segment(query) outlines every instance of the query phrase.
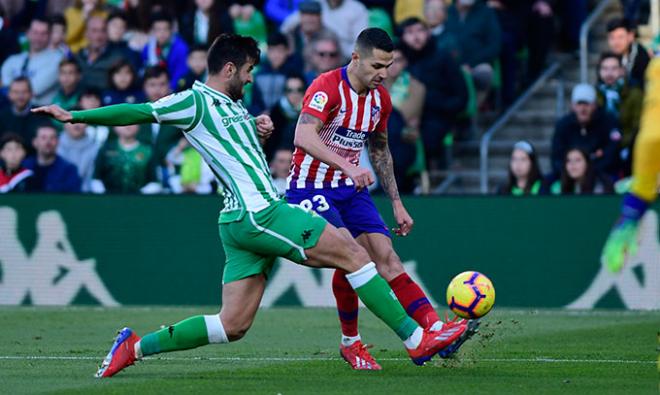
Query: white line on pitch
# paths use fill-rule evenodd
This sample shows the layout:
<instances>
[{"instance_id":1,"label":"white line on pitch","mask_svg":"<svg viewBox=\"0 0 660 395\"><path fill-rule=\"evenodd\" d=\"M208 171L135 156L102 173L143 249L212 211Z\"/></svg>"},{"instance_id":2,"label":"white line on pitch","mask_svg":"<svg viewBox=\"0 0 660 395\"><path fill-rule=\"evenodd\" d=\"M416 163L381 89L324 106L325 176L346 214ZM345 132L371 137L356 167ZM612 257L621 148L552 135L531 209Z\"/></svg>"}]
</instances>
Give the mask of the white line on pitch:
<instances>
[{"instance_id":1,"label":"white line on pitch","mask_svg":"<svg viewBox=\"0 0 660 395\"><path fill-rule=\"evenodd\" d=\"M566 359L544 358L485 358L473 360L475 362L514 363L591 363L614 364L656 364L658 361L648 360L627 360L605 359ZM147 357L146 360L185 361L253 361L277 362L318 361L338 361L342 358L324 357ZM40 360L44 361L83 360L102 360L100 356L46 356L0 356L0 360ZM379 358L379 360L388 361L408 361L408 358Z\"/></svg>"}]
</instances>

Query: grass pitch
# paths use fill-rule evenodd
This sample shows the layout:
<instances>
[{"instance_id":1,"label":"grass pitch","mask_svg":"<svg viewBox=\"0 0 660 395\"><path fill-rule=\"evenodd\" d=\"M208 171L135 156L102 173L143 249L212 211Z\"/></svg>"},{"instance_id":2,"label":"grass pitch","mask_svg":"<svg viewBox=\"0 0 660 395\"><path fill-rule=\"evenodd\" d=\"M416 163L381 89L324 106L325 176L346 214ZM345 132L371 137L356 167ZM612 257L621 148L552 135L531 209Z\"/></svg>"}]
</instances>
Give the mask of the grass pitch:
<instances>
[{"instance_id":1,"label":"grass pitch","mask_svg":"<svg viewBox=\"0 0 660 395\"><path fill-rule=\"evenodd\" d=\"M98 380L92 377L111 344L115 329L130 325L140 334L193 315L214 312L209 308L23 308L0 308L0 393L122 393L325 394L548 394L658 394L658 335L660 328L660 313L601 311L580 313L555 310L528 311L496 309L483 320L481 333L463 346L457 358L446 361L438 360L423 367L414 366L407 358L399 339L366 310L359 317L363 340L376 346L371 350L384 367L382 372L354 372L338 356L338 324L333 309L273 309L260 311L253 327L246 338L235 344L207 346L196 350L159 355L127 369L111 379Z\"/></svg>"}]
</instances>

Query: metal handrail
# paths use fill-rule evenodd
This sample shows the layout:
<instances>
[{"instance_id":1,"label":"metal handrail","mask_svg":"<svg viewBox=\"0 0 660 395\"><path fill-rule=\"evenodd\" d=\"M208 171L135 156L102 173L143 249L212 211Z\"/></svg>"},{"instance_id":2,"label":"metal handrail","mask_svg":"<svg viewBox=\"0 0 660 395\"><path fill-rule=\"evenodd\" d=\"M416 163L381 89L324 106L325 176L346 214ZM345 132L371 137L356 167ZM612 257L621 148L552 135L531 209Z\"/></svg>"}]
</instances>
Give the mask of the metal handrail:
<instances>
[{"instance_id":1,"label":"metal handrail","mask_svg":"<svg viewBox=\"0 0 660 395\"><path fill-rule=\"evenodd\" d=\"M530 86L484 134L481 139L480 146L480 190L482 194L488 193L488 159L490 143L493 137L510 119L541 87L543 87L547 80L560 70L560 63L555 61L538 77L534 83Z\"/></svg>"},{"instance_id":2,"label":"metal handrail","mask_svg":"<svg viewBox=\"0 0 660 395\"><path fill-rule=\"evenodd\" d=\"M583 83L588 83L588 36L592 26L600 17L606 9L609 4L615 0L601 0L595 9L591 13L582 25L580 31L580 35L579 39L580 43L580 81Z\"/></svg>"}]
</instances>

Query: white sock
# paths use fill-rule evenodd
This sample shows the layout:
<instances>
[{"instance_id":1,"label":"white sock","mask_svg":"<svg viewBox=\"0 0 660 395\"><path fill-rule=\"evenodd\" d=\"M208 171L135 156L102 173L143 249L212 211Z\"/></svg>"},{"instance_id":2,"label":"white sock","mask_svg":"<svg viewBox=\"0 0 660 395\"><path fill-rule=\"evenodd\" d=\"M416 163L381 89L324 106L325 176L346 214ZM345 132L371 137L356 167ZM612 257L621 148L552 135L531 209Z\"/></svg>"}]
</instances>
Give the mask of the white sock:
<instances>
[{"instance_id":1,"label":"white sock","mask_svg":"<svg viewBox=\"0 0 660 395\"><path fill-rule=\"evenodd\" d=\"M205 322L208 336L209 343L228 343L229 341L219 316L219 314L214 315L204 315Z\"/></svg>"},{"instance_id":2,"label":"white sock","mask_svg":"<svg viewBox=\"0 0 660 395\"><path fill-rule=\"evenodd\" d=\"M361 340L361 338L359 334L356 336L347 336L342 334L341 343L344 347L349 347L353 345L356 342Z\"/></svg>"},{"instance_id":3,"label":"white sock","mask_svg":"<svg viewBox=\"0 0 660 395\"><path fill-rule=\"evenodd\" d=\"M419 326L413 333L410 337L405 340L404 341L404 345L409 349L414 349L418 347L421 342L423 335L423 329Z\"/></svg>"},{"instance_id":4,"label":"white sock","mask_svg":"<svg viewBox=\"0 0 660 395\"><path fill-rule=\"evenodd\" d=\"M369 282L372 278L378 275L375 264L374 262L370 262L357 271L350 273L346 274L346 278L354 289L358 288Z\"/></svg>"},{"instance_id":5,"label":"white sock","mask_svg":"<svg viewBox=\"0 0 660 395\"><path fill-rule=\"evenodd\" d=\"M138 359L138 360L143 358L143 355L140 344L140 341L139 341L134 344L134 348L135 358Z\"/></svg>"},{"instance_id":6,"label":"white sock","mask_svg":"<svg viewBox=\"0 0 660 395\"><path fill-rule=\"evenodd\" d=\"M442 330L442 329L444 325L442 321L438 321L434 323L430 328L431 331L438 331Z\"/></svg>"}]
</instances>

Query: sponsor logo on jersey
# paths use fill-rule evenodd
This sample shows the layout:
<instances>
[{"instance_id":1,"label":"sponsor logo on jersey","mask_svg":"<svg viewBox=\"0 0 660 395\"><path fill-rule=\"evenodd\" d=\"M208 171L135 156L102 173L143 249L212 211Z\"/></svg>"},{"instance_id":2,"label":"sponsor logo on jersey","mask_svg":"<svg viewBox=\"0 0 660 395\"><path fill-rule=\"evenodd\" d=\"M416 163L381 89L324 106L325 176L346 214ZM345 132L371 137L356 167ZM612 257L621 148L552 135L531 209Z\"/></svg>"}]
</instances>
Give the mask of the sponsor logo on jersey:
<instances>
[{"instance_id":1,"label":"sponsor logo on jersey","mask_svg":"<svg viewBox=\"0 0 660 395\"><path fill-rule=\"evenodd\" d=\"M317 110L318 111L323 111L324 108L328 101L328 97L326 93L321 91L318 91L313 95L308 106L313 109Z\"/></svg>"},{"instance_id":2,"label":"sponsor logo on jersey","mask_svg":"<svg viewBox=\"0 0 660 395\"><path fill-rule=\"evenodd\" d=\"M335 132L331 138L330 143L334 145L337 145L343 148L358 150L362 149L364 145L364 141L368 137L368 132L358 131L346 128L339 127Z\"/></svg>"},{"instance_id":3,"label":"sponsor logo on jersey","mask_svg":"<svg viewBox=\"0 0 660 395\"><path fill-rule=\"evenodd\" d=\"M249 121L251 116L247 113L246 113L242 115L238 115L231 117L226 117L222 118L222 123L224 127L228 127L229 125L233 123L245 121Z\"/></svg>"}]
</instances>

